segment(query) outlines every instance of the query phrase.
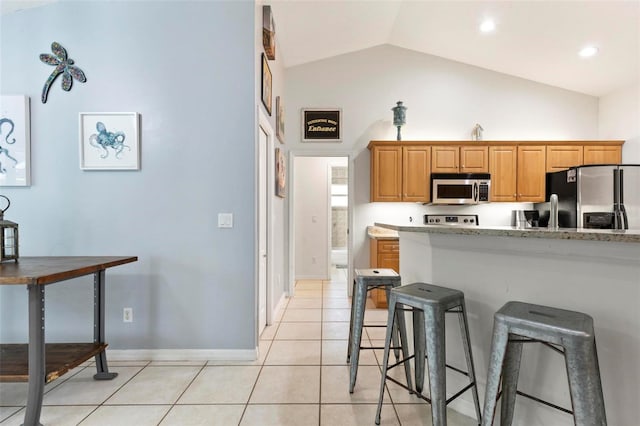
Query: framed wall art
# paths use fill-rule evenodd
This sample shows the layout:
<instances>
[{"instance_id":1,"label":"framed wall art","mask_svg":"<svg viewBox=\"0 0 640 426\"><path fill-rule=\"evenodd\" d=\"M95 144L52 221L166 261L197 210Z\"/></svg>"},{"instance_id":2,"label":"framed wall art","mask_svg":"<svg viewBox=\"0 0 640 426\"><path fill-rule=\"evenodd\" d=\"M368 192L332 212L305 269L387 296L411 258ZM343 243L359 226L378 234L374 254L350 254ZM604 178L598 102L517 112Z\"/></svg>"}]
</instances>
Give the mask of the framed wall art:
<instances>
[{"instance_id":1,"label":"framed wall art","mask_svg":"<svg viewBox=\"0 0 640 426\"><path fill-rule=\"evenodd\" d=\"M2 95L0 99L0 186L30 186L30 108L29 97L22 95Z\"/></svg>"},{"instance_id":2,"label":"framed wall art","mask_svg":"<svg viewBox=\"0 0 640 426\"><path fill-rule=\"evenodd\" d=\"M302 142L341 142L341 109L308 109L302 109Z\"/></svg>"},{"instance_id":3,"label":"framed wall art","mask_svg":"<svg viewBox=\"0 0 640 426\"><path fill-rule=\"evenodd\" d=\"M267 56L269 60L275 60L276 43L275 42L275 26L273 17L271 9L271 6L265 5L263 8L263 46Z\"/></svg>"},{"instance_id":4,"label":"framed wall art","mask_svg":"<svg viewBox=\"0 0 640 426\"><path fill-rule=\"evenodd\" d=\"M276 147L275 152L275 161L276 185L275 192L276 196L281 198L285 198L286 194L286 158L281 149Z\"/></svg>"},{"instance_id":5,"label":"framed wall art","mask_svg":"<svg viewBox=\"0 0 640 426\"><path fill-rule=\"evenodd\" d=\"M272 113L272 75L268 63L267 58L263 52L262 57L262 89L261 93L262 101L270 117Z\"/></svg>"},{"instance_id":6,"label":"framed wall art","mask_svg":"<svg viewBox=\"0 0 640 426\"><path fill-rule=\"evenodd\" d=\"M284 104L280 96L276 96L276 135L278 139L281 143L285 143L285 133L284 110Z\"/></svg>"},{"instance_id":7,"label":"framed wall art","mask_svg":"<svg viewBox=\"0 0 640 426\"><path fill-rule=\"evenodd\" d=\"M139 116L137 112L119 112L111 113L99 112L97 113L79 113L80 144L80 168L86 170L140 170Z\"/></svg>"}]
</instances>

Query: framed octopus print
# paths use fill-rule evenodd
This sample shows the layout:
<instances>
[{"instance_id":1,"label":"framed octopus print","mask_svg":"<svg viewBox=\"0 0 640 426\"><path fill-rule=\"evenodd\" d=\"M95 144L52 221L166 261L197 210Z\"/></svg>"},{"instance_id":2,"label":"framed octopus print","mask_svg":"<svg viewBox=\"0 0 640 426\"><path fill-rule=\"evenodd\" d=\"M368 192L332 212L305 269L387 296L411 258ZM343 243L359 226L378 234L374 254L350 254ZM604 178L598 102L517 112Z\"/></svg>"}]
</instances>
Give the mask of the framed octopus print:
<instances>
[{"instance_id":1,"label":"framed octopus print","mask_svg":"<svg viewBox=\"0 0 640 426\"><path fill-rule=\"evenodd\" d=\"M79 113L80 150L80 168L84 170L140 170L139 118L139 114L135 112L115 113Z\"/></svg>"},{"instance_id":2,"label":"framed octopus print","mask_svg":"<svg viewBox=\"0 0 640 426\"><path fill-rule=\"evenodd\" d=\"M0 186L30 186L30 108L29 97L22 95L1 95L0 100Z\"/></svg>"}]
</instances>

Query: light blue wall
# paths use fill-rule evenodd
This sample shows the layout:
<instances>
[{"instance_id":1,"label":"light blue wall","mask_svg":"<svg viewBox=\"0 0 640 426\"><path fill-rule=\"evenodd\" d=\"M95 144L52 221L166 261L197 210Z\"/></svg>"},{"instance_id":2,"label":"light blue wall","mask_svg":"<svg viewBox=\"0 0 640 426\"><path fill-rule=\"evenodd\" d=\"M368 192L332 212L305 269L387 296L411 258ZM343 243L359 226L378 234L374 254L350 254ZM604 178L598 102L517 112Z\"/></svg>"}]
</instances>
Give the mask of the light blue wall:
<instances>
[{"instance_id":1,"label":"light blue wall","mask_svg":"<svg viewBox=\"0 0 640 426\"><path fill-rule=\"evenodd\" d=\"M0 188L13 202L5 217L20 223L21 255L138 255L139 262L107 271L107 337L111 348L154 349L255 349L255 103L255 8L251 1L65 2L6 15L1 20L0 89L3 94L27 94L31 99L32 186L28 188ZM81 171L78 165L78 112L130 112L141 113L141 171ZM92 336L92 282L89 278L47 287L47 336L52 340L82 340ZM46 105L39 100L42 87L53 67L41 63L37 55L48 52L53 41L61 43L88 77L85 84L75 83L70 92L62 92L59 80L54 83ZM26 332L26 287L0 287L0 342L25 340ZM218 212L234 213L234 229L217 229ZM134 323L122 323L122 309L126 306L134 309Z\"/></svg>"}]
</instances>

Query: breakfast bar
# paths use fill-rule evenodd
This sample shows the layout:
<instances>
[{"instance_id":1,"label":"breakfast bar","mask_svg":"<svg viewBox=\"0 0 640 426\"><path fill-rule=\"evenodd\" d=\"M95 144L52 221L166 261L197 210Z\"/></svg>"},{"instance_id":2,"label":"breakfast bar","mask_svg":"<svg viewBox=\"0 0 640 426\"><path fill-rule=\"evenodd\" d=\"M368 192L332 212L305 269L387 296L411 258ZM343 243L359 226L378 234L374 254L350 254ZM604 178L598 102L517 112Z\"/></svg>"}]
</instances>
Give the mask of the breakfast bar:
<instances>
[{"instance_id":1,"label":"breakfast bar","mask_svg":"<svg viewBox=\"0 0 640 426\"><path fill-rule=\"evenodd\" d=\"M581 312L593 316L608 424L635 425L640 415L640 362L640 230L626 230L562 229L464 226L401 225L376 223L380 227L398 231L400 244L400 272L403 285L415 282L424 282L457 289L465 292L472 345L481 401L484 397L489 359L494 313L509 301L519 301ZM566 408L571 408L565 363L562 356L540 345L525 345L518 389ZM572 416L524 398L517 398L514 425L574 425ZM455 365L464 365L457 336L460 332L454 320L447 323L447 361ZM473 404L469 396L465 396L451 404L451 408L473 417ZM448 392L457 388L456 377L452 377Z\"/></svg>"},{"instance_id":2,"label":"breakfast bar","mask_svg":"<svg viewBox=\"0 0 640 426\"><path fill-rule=\"evenodd\" d=\"M137 261L137 257L88 257L24 257L15 262L7 262L0 264L0 285L26 285L28 293L29 344L0 344L0 382L28 381L29 386L25 414L24 426L38 426L45 384L59 377L66 372L95 356L97 374L93 377L97 380L111 380L118 374L109 372L105 351L106 347L104 322L105 312L105 269ZM47 285L83 276L94 274L94 338L92 343L53 343L45 344L45 289Z\"/></svg>"}]
</instances>

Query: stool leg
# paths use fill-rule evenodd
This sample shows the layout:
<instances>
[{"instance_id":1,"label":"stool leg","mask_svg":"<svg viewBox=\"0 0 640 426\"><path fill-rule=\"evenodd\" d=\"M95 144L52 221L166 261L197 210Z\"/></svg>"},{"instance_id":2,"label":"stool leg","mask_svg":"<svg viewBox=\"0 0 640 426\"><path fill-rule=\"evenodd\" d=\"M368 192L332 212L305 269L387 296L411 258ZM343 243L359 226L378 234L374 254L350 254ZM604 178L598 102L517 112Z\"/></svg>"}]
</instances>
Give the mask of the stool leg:
<instances>
[{"instance_id":1,"label":"stool leg","mask_svg":"<svg viewBox=\"0 0 640 426\"><path fill-rule=\"evenodd\" d=\"M354 279L352 287L351 306L350 318L349 337L348 345L347 350L347 363L350 363L353 335L353 329L355 314L356 287L356 280Z\"/></svg>"},{"instance_id":2,"label":"stool leg","mask_svg":"<svg viewBox=\"0 0 640 426\"><path fill-rule=\"evenodd\" d=\"M502 367L508 342L508 327L500 322L494 320L493 334L489 362L482 421L482 426L492 426L495 415L496 402L499 386Z\"/></svg>"},{"instance_id":3,"label":"stool leg","mask_svg":"<svg viewBox=\"0 0 640 426\"><path fill-rule=\"evenodd\" d=\"M376 426L380 424L381 409L383 400L386 381L390 348L392 337L392 331L394 327L394 321L396 310L395 296L391 296L388 300L388 313L387 328L385 340L385 345L381 375L381 381L379 397L375 421Z\"/></svg>"},{"instance_id":4,"label":"stool leg","mask_svg":"<svg viewBox=\"0 0 640 426\"><path fill-rule=\"evenodd\" d=\"M424 310L424 326L426 338L427 363L428 367L432 417L432 422L433 426L446 426L447 422L446 409L446 380L445 339L445 329L444 312L438 307Z\"/></svg>"},{"instance_id":5,"label":"stool leg","mask_svg":"<svg viewBox=\"0 0 640 426\"><path fill-rule=\"evenodd\" d=\"M402 359L405 360L404 365L405 372L407 383L407 388L412 389L411 371L410 362L408 359L410 355L408 348L408 344L404 311L400 309L396 309L394 305L395 317L395 325L394 330L396 334L399 334L401 340L400 345L402 352ZM410 393L414 393L411 390Z\"/></svg>"},{"instance_id":6,"label":"stool leg","mask_svg":"<svg viewBox=\"0 0 640 426\"><path fill-rule=\"evenodd\" d=\"M474 385L472 389L472 393L474 401L478 423L481 423L481 416L478 393L478 387L475 372L472 354L470 337L465 303L463 299L461 306L461 311L458 315L461 332L469 376L470 380Z\"/></svg>"},{"instance_id":7,"label":"stool leg","mask_svg":"<svg viewBox=\"0 0 640 426\"><path fill-rule=\"evenodd\" d=\"M502 390L501 413L501 426L509 426L512 424L515 406L516 395L523 344L522 342L512 342L507 342L507 346L503 364L502 375Z\"/></svg>"},{"instance_id":8,"label":"stool leg","mask_svg":"<svg viewBox=\"0 0 640 426\"><path fill-rule=\"evenodd\" d=\"M351 352L350 369L350 379L349 392L353 393L357 375L358 366L364 319L364 312L365 308L367 291L365 283L357 283L354 296L355 300L353 304L356 310L352 310L352 315L354 320L352 326Z\"/></svg>"},{"instance_id":9,"label":"stool leg","mask_svg":"<svg viewBox=\"0 0 640 426\"><path fill-rule=\"evenodd\" d=\"M595 340L584 339L579 342L565 342L565 359L574 414L574 421L576 426L603 426L607 425L601 381L597 356Z\"/></svg>"},{"instance_id":10,"label":"stool leg","mask_svg":"<svg viewBox=\"0 0 640 426\"><path fill-rule=\"evenodd\" d=\"M424 314L422 310L416 308L412 308L413 312L413 328L414 350L414 354L416 390L418 394L422 394L424 385L425 371L425 351L426 345L425 341Z\"/></svg>"},{"instance_id":11,"label":"stool leg","mask_svg":"<svg viewBox=\"0 0 640 426\"><path fill-rule=\"evenodd\" d=\"M398 334L396 329L394 328L392 332L392 338L394 350L394 354L396 359L396 362L398 362L400 358L400 347ZM390 290L389 286L386 286L385 288L387 303L390 299Z\"/></svg>"}]
</instances>

